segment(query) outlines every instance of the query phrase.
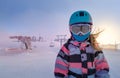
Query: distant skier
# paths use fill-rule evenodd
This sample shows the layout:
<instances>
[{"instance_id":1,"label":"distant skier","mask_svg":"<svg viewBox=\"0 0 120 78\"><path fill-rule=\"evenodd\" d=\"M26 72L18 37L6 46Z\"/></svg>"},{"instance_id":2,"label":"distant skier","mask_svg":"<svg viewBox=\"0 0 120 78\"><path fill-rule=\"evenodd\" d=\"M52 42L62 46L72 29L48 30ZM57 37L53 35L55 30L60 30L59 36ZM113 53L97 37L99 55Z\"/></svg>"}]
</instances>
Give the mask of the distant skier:
<instances>
[{"instance_id":1,"label":"distant skier","mask_svg":"<svg viewBox=\"0 0 120 78\"><path fill-rule=\"evenodd\" d=\"M32 50L31 45L31 38L26 36L24 37L25 36L20 36L19 40L25 45L25 49L28 50Z\"/></svg>"},{"instance_id":2,"label":"distant skier","mask_svg":"<svg viewBox=\"0 0 120 78\"><path fill-rule=\"evenodd\" d=\"M24 43L26 47L26 50L32 50L31 45L31 38L29 37L24 37L25 40Z\"/></svg>"},{"instance_id":3,"label":"distant skier","mask_svg":"<svg viewBox=\"0 0 120 78\"><path fill-rule=\"evenodd\" d=\"M103 52L99 46L96 40L96 36L98 36L98 34L91 34L92 26L93 24L91 16L87 11L81 10L83 11L77 11L72 14L69 22L69 26L71 35L71 38L63 45L58 54L57 57L55 64L55 71L54 69L55 78L110 78L108 73L109 71L109 66L104 56Z\"/></svg>"}]
</instances>

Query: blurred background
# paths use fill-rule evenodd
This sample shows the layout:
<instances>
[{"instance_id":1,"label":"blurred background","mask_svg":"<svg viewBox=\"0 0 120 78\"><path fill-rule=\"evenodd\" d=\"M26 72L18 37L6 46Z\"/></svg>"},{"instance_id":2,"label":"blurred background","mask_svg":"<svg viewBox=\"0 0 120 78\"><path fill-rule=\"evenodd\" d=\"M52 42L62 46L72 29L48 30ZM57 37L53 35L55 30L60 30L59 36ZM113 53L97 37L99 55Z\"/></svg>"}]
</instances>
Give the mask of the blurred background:
<instances>
[{"instance_id":1,"label":"blurred background","mask_svg":"<svg viewBox=\"0 0 120 78\"><path fill-rule=\"evenodd\" d=\"M91 14L93 21L93 32L97 32L97 30L104 30L99 35L97 39L100 46L102 47L106 57L110 66L110 72L111 78L120 78L119 71L120 73L119 67L120 69L119 58L120 60L119 54L120 56L120 27L119 23L120 19L120 7L119 9L120 0L0 0L0 71L0 78L50 78L54 78L54 74L53 73L56 56L61 46L65 43L68 38L70 38L69 25L69 19L71 15L74 11L81 10L86 10ZM28 41L30 49L31 50L24 50L25 46L23 41ZM31 41L25 39L28 39L31 38Z\"/></svg>"},{"instance_id":2,"label":"blurred background","mask_svg":"<svg viewBox=\"0 0 120 78\"><path fill-rule=\"evenodd\" d=\"M94 29L98 28L102 30L104 30L100 35L98 38L98 42L102 45L104 44L117 45L119 48L120 38L119 33L120 25L119 27L120 10L119 5L120 1L118 0L89 0L91 1L85 0L83 1L77 0L36 0L0 0L0 37L1 35L0 44L2 44L10 39L7 37L10 36L21 36L19 35L26 36L35 36L39 37L40 36L44 37L44 39L51 41L55 39L56 35L67 35L66 38L70 38L69 27L68 25L70 16L74 11L81 10L87 10L91 15L93 19L94 26L93 27Z\"/></svg>"}]
</instances>

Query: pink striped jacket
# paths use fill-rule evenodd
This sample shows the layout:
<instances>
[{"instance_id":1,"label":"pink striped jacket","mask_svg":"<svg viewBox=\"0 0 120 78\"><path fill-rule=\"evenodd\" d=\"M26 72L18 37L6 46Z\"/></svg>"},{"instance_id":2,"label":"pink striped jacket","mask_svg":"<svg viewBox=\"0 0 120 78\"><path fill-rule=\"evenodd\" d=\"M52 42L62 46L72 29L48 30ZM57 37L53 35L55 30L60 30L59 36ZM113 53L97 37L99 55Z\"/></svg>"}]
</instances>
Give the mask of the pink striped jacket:
<instances>
[{"instance_id":1,"label":"pink striped jacket","mask_svg":"<svg viewBox=\"0 0 120 78\"><path fill-rule=\"evenodd\" d=\"M55 78L110 78L108 73L109 71L109 67L107 62L102 51L97 51L94 49L93 48L90 44L90 42L84 42L80 43L76 41L74 41L71 39L69 39L68 42L63 45L58 54L56 59L54 72L55 76Z\"/></svg>"}]
</instances>

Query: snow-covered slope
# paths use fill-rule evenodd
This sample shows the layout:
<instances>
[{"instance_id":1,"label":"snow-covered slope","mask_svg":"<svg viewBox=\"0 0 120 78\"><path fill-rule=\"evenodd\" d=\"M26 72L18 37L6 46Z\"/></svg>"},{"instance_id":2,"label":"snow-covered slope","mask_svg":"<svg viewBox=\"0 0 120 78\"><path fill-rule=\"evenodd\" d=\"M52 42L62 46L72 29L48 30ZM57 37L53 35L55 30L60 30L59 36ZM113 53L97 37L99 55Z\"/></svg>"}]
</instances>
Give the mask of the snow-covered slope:
<instances>
[{"instance_id":1,"label":"snow-covered slope","mask_svg":"<svg viewBox=\"0 0 120 78\"><path fill-rule=\"evenodd\" d=\"M120 65L120 50L105 50L104 53L109 64L110 68L110 75L111 77L109 78L120 78L120 73L119 75L120 69L119 71Z\"/></svg>"},{"instance_id":2,"label":"snow-covered slope","mask_svg":"<svg viewBox=\"0 0 120 78\"><path fill-rule=\"evenodd\" d=\"M31 51L17 52L16 53L11 51L8 52L4 51L4 55L0 55L0 78L54 78L53 69L54 71L54 64L56 56L58 50L54 48L49 47L48 43L43 42L42 44L42 42L40 43L35 44L37 45L36 48L35 48ZM3 51L0 52L3 53Z\"/></svg>"},{"instance_id":3,"label":"snow-covered slope","mask_svg":"<svg viewBox=\"0 0 120 78\"><path fill-rule=\"evenodd\" d=\"M39 42L32 44L36 46L37 47L34 47L32 51L16 52L8 51L10 52L2 51L1 49L0 53L4 53L5 54L0 54L0 78L54 78L54 72L53 74L54 68L54 67L56 56L59 50L59 48L57 47L49 47L49 43L47 42ZM120 54L120 51L111 51L105 50L104 53L107 59L110 66L110 72L111 78L120 78L120 73L119 75L120 69L119 71L120 65L120 59L119 61L120 57L119 58Z\"/></svg>"}]
</instances>

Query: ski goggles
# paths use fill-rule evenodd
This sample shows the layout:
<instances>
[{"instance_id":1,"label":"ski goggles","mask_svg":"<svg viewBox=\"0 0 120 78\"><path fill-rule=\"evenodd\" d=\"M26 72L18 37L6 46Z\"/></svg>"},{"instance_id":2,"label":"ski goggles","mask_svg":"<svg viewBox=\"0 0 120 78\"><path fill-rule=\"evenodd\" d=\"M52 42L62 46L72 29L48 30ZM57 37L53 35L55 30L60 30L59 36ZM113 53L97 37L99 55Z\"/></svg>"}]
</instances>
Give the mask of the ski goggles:
<instances>
[{"instance_id":1,"label":"ski goggles","mask_svg":"<svg viewBox=\"0 0 120 78\"><path fill-rule=\"evenodd\" d=\"M71 29L72 33L77 34L77 35L81 33L83 35L91 31L91 25L89 24L73 24L75 25L71 25Z\"/></svg>"}]
</instances>

